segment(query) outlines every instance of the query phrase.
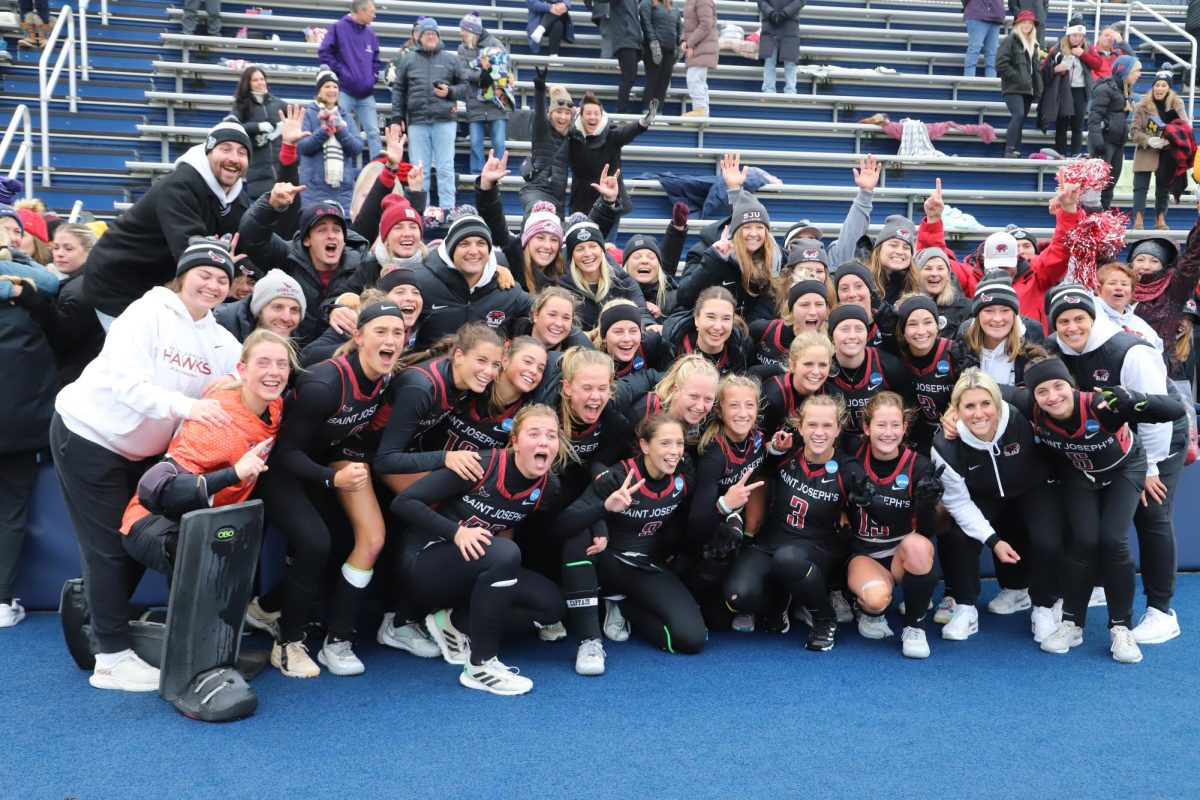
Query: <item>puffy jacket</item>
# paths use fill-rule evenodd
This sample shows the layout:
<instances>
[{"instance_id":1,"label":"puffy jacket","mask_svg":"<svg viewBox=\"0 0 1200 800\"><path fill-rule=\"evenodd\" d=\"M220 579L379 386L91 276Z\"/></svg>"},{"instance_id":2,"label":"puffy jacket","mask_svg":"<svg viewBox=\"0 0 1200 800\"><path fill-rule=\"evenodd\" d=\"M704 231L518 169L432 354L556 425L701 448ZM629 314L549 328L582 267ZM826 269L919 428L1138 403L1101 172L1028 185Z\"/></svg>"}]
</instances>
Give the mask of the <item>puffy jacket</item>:
<instances>
[{"instance_id":1,"label":"puffy jacket","mask_svg":"<svg viewBox=\"0 0 1200 800\"><path fill-rule=\"evenodd\" d=\"M535 77L535 107L532 122L531 155L520 170L527 184L521 188L523 204L527 194L546 195L552 198L560 213L565 206L569 150L569 134L559 134L550 122L546 102L546 84L544 80Z\"/></svg>"},{"instance_id":2,"label":"puffy jacket","mask_svg":"<svg viewBox=\"0 0 1200 800\"><path fill-rule=\"evenodd\" d=\"M963 19L975 19L997 24L1003 23L1005 19L1005 8L1002 0L963 0Z\"/></svg>"},{"instance_id":3,"label":"puffy jacket","mask_svg":"<svg viewBox=\"0 0 1200 800\"><path fill-rule=\"evenodd\" d=\"M1166 268L1165 273L1171 275L1164 290L1154 298L1138 302L1135 307L1135 314L1147 322L1165 343L1173 343L1186 302L1195 292L1200 274L1200 218L1189 233L1186 246L1172 265ZM1163 355L1170 367L1176 367L1178 360L1174 346L1167 346Z\"/></svg>"},{"instance_id":4,"label":"puffy jacket","mask_svg":"<svg viewBox=\"0 0 1200 800\"><path fill-rule=\"evenodd\" d=\"M454 121L457 101L467 97L467 82L462 63L457 55L445 50L440 41L434 50L414 49L401 59L392 86L392 123L403 122L409 125ZM449 93L445 99L434 94L434 82L445 82L449 88Z\"/></svg>"},{"instance_id":5,"label":"puffy jacket","mask_svg":"<svg viewBox=\"0 0 1200 800\"><path fill-rule=\"evenodd\" d=\"M663 324L662 337L668 348L668 358L673 361L683 356L695 353L701 353L714 362L722 375L732 372L741 374L747 371L749 345L747 337L740 327L733 325L723 353L715 359L710 355L702 352L697 344L698 335L693 312L688 309L679 309L668 317Z\"/></svg>"},{"instance_id":6,"label":"puffy jacket","mask_svg":"<svg viewBox=\"0 0 1200 800\"><path fill-rule=\"evenodd\" d=\"M762 17L762 23L759 50L760 59L775 57L784 62L793 62L799 59L800 45L799 13L805 4L805 0L757 0L757 7ZM777 25L770 20L770 15L775 12L783 12L785 19L782 24Z\"/></svg>"},{"instance_id":7,"label":"puffy jacket","mask_svg":"<svg viewBox=\"0 0 1200 800\"><path fill-rule=\"evenodd\" d=\"M59 387L54 354L41 327L32 312L39 305L52 301L59 285L52 275L40 267L14 262L0 262L0 272L30 279L37 288L25 285L20 296L0 302L0 360L12 380L0 396L0 413L5 421L0 436L0 453L7 454L43 449L48 446L48 433L54 409L54 399Z\"/></svg>"},{"instance_id":8,"label":"puffy jacket","mask_svg":"<svg viewBox=\"0 0 1200 800\"><path fill-rule=\"evenodd\" d=\"M705 252L699 266L686 273L679 282L676 298L678 309L693 309L700 292L707 287L721 285L733 294L737 311L747 323L762 319L775 318L774 299L770 288L765 286L759 295L751 295L742 285L740 265L731 257L727 259L710 246ZM778 263L770 269L773 274L778 271Z\"/></svg>"},{"instance_id":9,"label":"puffy jacket","mask_svg":"<svg viewBox=\"0 0 1200 800\"><path fill-rule=\"evenodd\" d=\"M1125 42L1120 43L1114 43L1112 51L1101 51L1093 45L1089 46L1081 57L1084 64L1090 68L1092 72L1093 79L1097 80L1111 75L1112 66L1116 59L1122 55L1137 55Z\"/></svg>"},{"instance_id":10,"label":"puffy jacket","mask_svg":"<svg viewBox=\"0 0 1200 800\"><path fill-rule=\"evenodd\" d=\"M279 154L282 140L279 135L280 113L286 111L286 103L268 93L260 104L252 95L248 97L246 102L235 106L234 114L245 129L251 140L250 160L245 179L247 193L252 200L264 193L268 193L279 179Z\"/></svg>"},{"instance_id":11,"label":"puffy jacket","mask_svg":"<svg viewBox=\"0 0 1200 800\"><path fill-rule=\"evenodd\" d=\"M609 10L607 17L596 21L602 35L601 46L601 58L611 58L620 49L632 49L640 53L642 49L644 39L638 7L638 0L610 0L608 4Z\"/></svg>"},{"instance_id":12,"label":"puffy jacket","mask_svg":"<svg viewBox=\"0 0 1200 800\"><path fill-rule=\"evenodd\" d=\"M483 49L498 48L508 52L504 44L491 33L485 31L476 48L468 48L464 43L458 47L457 54L469 86L465 96L468 122L490 121L508 118L508 113L504 111L494 102L482 98L481 69L471 69L470 65Z\"/></svg>"},{"instance_id":13,"label":"puffy jacket","mask_svg":"<svg viewBox=\"0 0 1200 800\"><path fill-rule=\"evenodd\" d=\"M631 300L640 309L643 326L656 323L646 307L642 293L637 283L625 272L607 261L604 268L608 270L611 284L609 293L604 302L612 299L621 298ZM577 295L579 301L576 307L576 318L582 330L589 331L598 326L601 307L604 303L598 303L583 291L576 282L568 266L559 282L560 286Z\"/></svg>"},{"instance_id":14,"label":"puffy jacket","mask_svg":"<svg viewBox=\"0 0 1200 800\"><path fill-rule=\"evenodd\" d=\"M577 118L570 129L569 160L572 175L570 195L570 212L588 213L599 195L591 186L598 178L607 163L610 175L621 167L621 149L646 130L638 120L621 123L610 122L604 111L597 132L589 135L584 132L581 118ZM621 215L628 214L634 207L623 177L619 179Z\"/></svg>"},{"instance_id":15,"label":"puffy jacket","mask_svg":"<svg viewBox=\"0 0 1200 800\"><path fill-rule=\"evenodd\" d=\"M377 78L382 68L378 38L370 26L356 22L349 13L329 27L318 51L321 62L328 65L338 77L340 89L358 100L372 96Z\"/></svg>"},{"instance_id":16,"label":"puffy jacket","mask_svg":"<svg viewBox=\"0 0 1200 800\"><path fill-rule=\"evenodd\" d=\"M1026 51L1024 44L1019 35L1012 33L1001 42L998 48L996 59L996 69L1001 82L1001 94L1031 95L1036 99L1041 97L1043 87L1041 70L1039 66L1037 46L1032 53Z\"/></svg>"},{"instance_id":17,"label":"puffy jacket","mask_svg":"<svg viewBox=\"0 0 1200 800\"><path fill-rule=\"evenodd\" d=\"M333 185L326 181L324 146L330 137L318 118L322 109L316 102L305 110L303 129L312 133L297 143L300 159L299 171L301 183L307 186L304 195L306 203L327 199L336 200L348 212L351 206L355 180L358 174L357 158L364 148L364 140L352 116L338 112L345 125L337 130L336 137L343 150L343 172L341 184Z\"/></svg>"},{"instance_id":18,"label":"puffy jacket","mask_svg":"<svg viewBox=\"0 0 1200 800\"><path fill-rule=\"evenodd\" d=\"M468 322L484 322L499 332L503 338L508 338L517 320L528 316L532 307L532 297L525 291L517 287L502 291L496 283L494 258L486 269L483 277L472 290L455 267L443 244L428 254L424 268L417 270L418 281L423 300L423 308L419 323L418 335L413 350L427 349L445 335L453 333Z\"/></svg>"},{"instance_id":19,"label":"puffy jacket","mask_svg":"<svg viewBox=\"0 0 1200 800\"><path fill-rule=\"evenodd\" d=\"M639 0L639 13L643 35L647 45L652 39L658 41L663 51L674 51L678 49L683 33L683 25L682 14L675 7L669 8L652 0Z\"/></svg>"},{"instance_id":20,"label":"puffy jacket","mask_svg":"<svg viewBox=\"0 0 1200 800\"><path fill-rule=\"evenodd\" d=\"M239 301L227 302L213 310L214 317L219 325L231 333L239 342L243 342L257 328L257 321L251 310L250 304L252 299L252 295L248 295Z\"/></svg>"},{"instance_id":21,"label":"puffy jacket","mask_svg":"<svg viewBox=\"0 0 1200 800\"><path fill-rule=\"evenodd\" d=\"M1113 77L1109 76L1098 81L1093 89L1092 104L1088 119L1088 145L1093 155L1102 153L1106 144L1124 145L1128 131L1128 114L1126 108L1126 97L1122 87Z\"/></svg>"},{"instance_id":22,"label":"puffy jacket","mask_svg":"<svg viewBox=\"0 0 1200 800\"><path fill-rule=\"evenodd\" d=\"M686 67L697 67L714 68L718 65L719 51L719 35L717 27L715 5L714 0L686 0L683 11L684 39L691 49L691 54L686 60Z\"/></svg>"}]
</instances>

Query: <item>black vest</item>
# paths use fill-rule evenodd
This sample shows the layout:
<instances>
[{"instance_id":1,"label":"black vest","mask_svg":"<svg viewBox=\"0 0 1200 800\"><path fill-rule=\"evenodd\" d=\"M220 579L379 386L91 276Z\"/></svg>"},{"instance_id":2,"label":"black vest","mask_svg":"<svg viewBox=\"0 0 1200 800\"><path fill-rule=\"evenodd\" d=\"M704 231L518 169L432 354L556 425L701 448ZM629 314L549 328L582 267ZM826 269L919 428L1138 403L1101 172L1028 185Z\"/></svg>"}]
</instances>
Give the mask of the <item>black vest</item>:
<instances>
[{"instance_id":1,"label":"black vest","mask_svg":"<svg viewBox=\"0 0 1200 800\"><path fill-rule=\"evenodd\" d=\"M963 478L972 497L1000 498L1020 495L1047 479L1047 474L1038 453L1031 423L1010 403L1008 423L1005 430L994 443L990 451L977 450L958 439L947 440L940 429L935 435L933 446L949 467Z\"/></svg>"}]
</instances>

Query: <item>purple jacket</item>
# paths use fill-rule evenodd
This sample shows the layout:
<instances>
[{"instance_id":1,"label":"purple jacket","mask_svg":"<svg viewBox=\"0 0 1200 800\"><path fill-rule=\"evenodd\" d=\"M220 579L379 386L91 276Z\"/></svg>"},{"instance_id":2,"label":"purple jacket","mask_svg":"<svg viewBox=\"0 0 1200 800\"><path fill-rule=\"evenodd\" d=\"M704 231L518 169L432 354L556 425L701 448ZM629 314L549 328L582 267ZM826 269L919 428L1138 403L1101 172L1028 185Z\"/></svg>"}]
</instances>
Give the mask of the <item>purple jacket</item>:
<instances>
[{"instance_id":1,"label":"purple jacket","mask_svg":"<svg viewBox=\"0 0 1200 800\"><path fill-rule=\"evenodd\" d=\"M963 0L963 19L975 19L993 23L1003 23L1005 19L1005 5L1003 0Z\"/></svg>"},{"instance_id":2,"label":"purple jacket","mask_svg":"<svg viewBox=\"0 0 1200 800\"><path fill-rule=\"evenodd\" d=\"M356 98L360 99L373 95L377 76L382 69L378 39L370 26L359 24L348 14L330 26L319 48L320 62L328 65L338 77L340 90Z\"/></svg>"}]
</instances>

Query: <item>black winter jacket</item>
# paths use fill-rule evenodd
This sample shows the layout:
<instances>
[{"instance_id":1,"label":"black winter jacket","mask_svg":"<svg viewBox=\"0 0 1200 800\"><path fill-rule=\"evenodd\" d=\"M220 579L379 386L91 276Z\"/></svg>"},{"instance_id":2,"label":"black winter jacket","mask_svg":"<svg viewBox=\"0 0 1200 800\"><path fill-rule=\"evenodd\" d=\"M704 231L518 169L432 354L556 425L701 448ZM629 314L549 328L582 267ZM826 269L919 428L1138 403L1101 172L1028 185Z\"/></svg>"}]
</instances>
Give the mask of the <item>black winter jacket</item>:
<instances>
[{"instance_id":1,"label":"black winter jacket","mask_svg":"<svg viewBox=\"0 0 1200 800\"><path fill-rule=\"evenodd\" d=\"M682 39L683 29L681 6L668 8L651 0L639 0L639 14L644 41L647 45L652 40L656 40L664 52L677 50Z\"/></svg>"},{"instance_id":2,"label":"black winter jacket","mask_svg":"<svg viewBox=\"0 0 1200 800\"><path fill-rule=\"evenodd\" d=\"M1091 107L1088 119L1088 145L1093 156L1103 153L1106 144L1123 146L1128 136L1128 113L1126 109L1126 98L1121 84L1112 76L1108 76L1096 82L1093 90Z\"/></svg>"},{"instance_id":3,"label":"black winter jacket","mask_svg":"<svg viewBox=\"0 0 1200 800\"><path fill-rule=\"evenodd\" d=\"M269 193L275 182L279 180L279 156L282 140L278 133L280 123L280 113L286 111L286 103L268 93L261 104L251 95L244 104L234 106L234 114L245 129L251 140L250 160L245 179L247 193L252 200L264 193Z\"/></svg>"},{"instance_id":4,"label":"black winter jacket","mask_svg":"<svg viewBox=\"0 0 1200 800\"><path fill-rule=\"evenodd\" d=\"M693 309L698 296L703 289L718 285L722 286L733 294L737 311L747 323L762 319L771 319L775 317L774 298L769 286L762 287L757 295L753 295L743 287L740 268L735 260L721 256L712 246L706 250L699 267L686 273L679 282L676 298L678 309Z\"/></svg>"},{"instance_id":5,"label":"black winter jacket","mask_svg":"<svg viewBox=\"0 0 1200 800\"><path fill-rule=\"evenodd\" d=\"M48 445L48 436L56 395L60 387L53 352L42 329L30 310L53 298L40 297L38 292L26 285L20 296L8 301L0 301L0 358L10 379L4 392L0 394L0 413L5 422L0 431L0 455L45 449Z\"/></svg>"},{"instance_id":6,"label":"black winter jacket","mask_svg":"<svg viewBox=\"0 0 1200 800\"><path fill-rule=\"evenodd\" d=\"M723 352L715 356L702 351L697 344L698 334L693 313L690 309L681 309L669 317L663 325L662 337L668 348L669 359L673 361L690 354L698 353L711 360L722 376L731 373L741 374L747 372L749 345L747 337L740 327L733 326Z\"/></svg>"},{"instance_id":7,"label":"black winter jacket","mask_svg":"<svg viewBox=\"0 0 1200 800\"><path fill-rule=\"evenodd\" d=\"M507 290L499 289L494 275L479 284L471 291L465 280L449 259L443 245L429 253L423 269L417 270L418 281L423 300L423 308L419 323L418 335L412 349L419 351L427 349L444 336L455 332L467 322L484 322L499 332L504 339L509 337L516 322L529 314L532 307L532 296L517 286Z\"/></svg>"},{"instance_id":8,"label":"black winter jacket","mask_svg":"<svg viewBox=\"0 0 1200 800\"><path fill-rule=\"evenodd\" d=\"M632 301L641 309L642 327L657 323L646 307L644 297L638 284L625 271L607 261L605 267L609 272L611 286L610 291L604 302L621 297ZM576 309L576 318L582 330L589 331L597 327L602 303L598 303L578 286L568 267L559 281L560 286L575 294L578 298Z\"/></svg>"},{"instance_id":9,"label":"black winter jacket","mask_svg":"<svg viewBox=\"0 0 1200 800\"><path fill-rule=\"evenodd\" d=\"M225 303L213 310L213 314L216 322L231 333L239 342L243 342L257 328L257 321L251 310L250 304L253 296L249 295L238 301Z\"/></svg>"},{"instance_id":10,"label":"black winter jacket","mask_svg":"<svg viewBox=\"0 0 1200 800\"><path fill-rule=\"evenodd\" d=\"M533 202L525 204L526 195L539 196L543 194L552 198L560 214L564 210L567 183L570 128L567 134L559 134L550 123L546 101L546 83L544 79L535 77L535 105L532 120L531 155L522 165L521 174L527 184L520 189L523 203L528 208Z\"/></svg>"},{"instance_id":11,"label":"black winter jacket","mask_svg":"<svg viewBox=\"0 0 1200 800\"><path fill-rule=\"evenodd\" d=\"M610 176L621 167L621 149L646 130L638 120L621 123L609 122L606 112L602 117L597 134L589 135L584 133L581 119L577 118L570 131L569 162L571 170L570 212L587 213L599 195L590 185L598 181L603 168L607 163ZM620 185L620 206L622 215L628 214L634 207L623 177L619 179Z\"/></svg>"},{"instance_id":12,"label":"black winter jacket","mask_svg":"<svg viewBox=\"0 0 1200 800\"><path fill-rule=\"evenodd\" d=\"M1045 133L1049 125L1056 124L1056 120L1066 117L1086 114L1087 107L1076 109L1071 88L1071 71L1060 74L1054 72L1054 68L1062 62L1063 55L1058 45L1054 45L1049 52L1042 65L1043 92L1038 104L1038 113L1037 120L1039 129ZM1091 96L1094 81L1090 69L1086 65L1082 65L1083 87L1087 96Z\"/></svg>"},{"instance_id":13,"label":"black winter jacket","mask_svg":"<svg viewBox=\"0 0 1200 800\"><path fill-rule=\"evenodd\" d=\"M85 368L100 352L106 336L93 308L83 297L83 273L81 269L60 282L57 296L52 298L40 293L38 297L39 302L32 311L43 329L54 354L58 369L59 382L64 386L76 380Z\"/></svg>"},{"instance_id":14,"label":"black winter jacket","mask_svg":"<svg viewBox=\"0 0 1200 800\"><path fill-rule=\"evenodd\" d=\"M1000 43L996 57L996 69L1001 82L1001 94L1033 95L1035 101L1042 96L1043 85L1037 47L1032 54L1027 52L1019 35L1014 32L1008 36Z\"/></svg>"}]
</instances>

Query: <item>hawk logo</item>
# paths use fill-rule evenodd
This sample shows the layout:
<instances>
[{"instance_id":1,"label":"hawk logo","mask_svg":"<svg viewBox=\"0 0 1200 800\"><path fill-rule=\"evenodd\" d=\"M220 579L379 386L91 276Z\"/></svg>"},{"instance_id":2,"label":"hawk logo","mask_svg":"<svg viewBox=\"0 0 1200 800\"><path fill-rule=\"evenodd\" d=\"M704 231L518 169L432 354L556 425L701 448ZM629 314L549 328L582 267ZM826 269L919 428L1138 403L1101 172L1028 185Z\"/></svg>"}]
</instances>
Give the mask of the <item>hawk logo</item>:
<instances>
[{"instance_id":1,"label":"hawk logo","mask_svg":"<svg viewBox=\"0 0 1200 800\"><path fill-rule=\"evenodd\" d=\"M990 303L994 298L990 295L986 293L981 293L978 297L979 301L985 303Z\"/></svg>"},{"instance_id":2,"label":"hawk logo","mask_svg":"<svg viewBox=\"0 0 1200 800\"><path fill-rule=\"evenodd\" d=\"M906 242L911 244L913 239L913 232L906 228L899 228L896 232L896 236Z\"/></svg>"},{"instance_id":3,"label":"hawk logo","mask_svg":"<svg viewBox=\"0 0 1200 800\"><path fill-rule=\"evenodd\" d=\"M999 255L1007 253L1008 247L1006 243L1001 242L995 244L994 249L995 254Z\"/></svg>"},{"instance_id":4,"label":"hawk logo","mask_svg":"<svg viewBox=\"0 0 1200 800\"><path fill-rule=\"evenodd\" d=\"M223 254L213 250L209 250L206 255L214 263L223 265L227 264L227 260Z\"/></svg>"},{"instance_id":5,"label":"hawk logo","mask_svg":"<svg viewBox=\"0 0 1200 800\"><path fill-rule=\"evenodd\" d=\"M820 253L814 248L806 248L800 253L800 261L816 261L820 260Z\"/></svg>"},{"instance_id":6,"label":"hawk logo","mask_svg":"<svg viewBox=\"0 0 1200 800\"><path fill-rule=\"evenodd\" d=\"M1069 294L1062 297L1063 301L1070 304L1077 304L1081 302L1081 298L1076 295Z\"/></svg>"},{"instance_id":7,"label":"hawk logo","mask_svg":"<svg viewBox=\"0 0 1200 800\"><path fill-rule=\"evenodd\" d=\"M1109 371L1105 369L1096 369L1093 374L1093 379L1098 382L1105 382L1109 381L1110 375Z\"/></svg>"},{"instance_id":8,"label":"hawk logo","mask_svg":"<svg viewBox=\"0 0 1200 800\"><path fill-rule=\"evenodd\" d=\"M1003 450L1004 455L1009 456L1015 455L1019 454L1020 450L1020 444L1015 442L1005 446Z\"/></svg>"},{"instance_id":9,"label":"hawk logo","mask_svg":"<svg viewBox=\"0 0 1200 800\"><path fill-rule=\"evenodd\" d=\"M488 326L493 328L501 326L506 321L506 313L502 311L496 310L488 313L486 317L486 323Z\"/></svg>"}]
</instances>

